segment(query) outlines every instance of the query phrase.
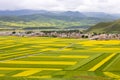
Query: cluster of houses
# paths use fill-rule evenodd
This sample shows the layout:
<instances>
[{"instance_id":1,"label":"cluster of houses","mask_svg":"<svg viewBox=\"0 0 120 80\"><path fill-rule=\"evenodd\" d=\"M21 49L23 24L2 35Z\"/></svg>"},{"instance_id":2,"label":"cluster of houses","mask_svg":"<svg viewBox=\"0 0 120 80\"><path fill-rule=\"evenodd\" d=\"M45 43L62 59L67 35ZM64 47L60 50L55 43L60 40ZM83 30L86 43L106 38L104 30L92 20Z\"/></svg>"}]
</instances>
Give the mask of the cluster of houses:
<instances>
[{"instance_id":1,"label":"cluster of houses","mask_svg":"<svg viewBox=\"0 0 120 80\"><path fill-rule=\"evenodd\" d=\"M98 34L100 35L95 35L89 38L89 39L94 40L120 40L120 34Z\"/></svg>"},{"instance_id":2,"label":"cluster of houses","mask_svg":"<svg viewBox=\"0 0 120 80\"><path fill-rule=\"evenodd\" d=\"M91 40L120 40L120 34L86 34L79 32L58 32L54 31L50 32L46 32L42 31L44 32L40 31L38 32L30 31L16 32L5 31L7 32L0 32L0 36L14 36L29 37L52 37L67 38L86 38L87 40L87 38Z\"/></svg>"}]
</instances>

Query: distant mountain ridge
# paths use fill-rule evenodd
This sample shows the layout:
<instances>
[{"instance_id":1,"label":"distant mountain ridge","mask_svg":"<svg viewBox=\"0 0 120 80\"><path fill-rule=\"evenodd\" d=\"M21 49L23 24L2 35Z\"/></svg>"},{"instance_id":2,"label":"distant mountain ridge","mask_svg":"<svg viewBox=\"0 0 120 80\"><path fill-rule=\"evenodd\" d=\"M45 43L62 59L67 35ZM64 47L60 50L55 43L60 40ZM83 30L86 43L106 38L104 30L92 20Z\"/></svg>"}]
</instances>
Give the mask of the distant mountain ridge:
<instances>
[{"instance_id":1,"label":"distant mountain ridge","mask_svg":"<svg viewBox=\"0 0 120 80\"><path fill-rule=\"evenodd\" d=\"M43 13L47 13L49 11L41 10L3 10L5 11L0 11L0 16L14 16L27 15L36 14Z\"/></svg>"},{"instance_id":2,"label":"distant mountain ridge","mask_svg":"<svg viewBox=\"0 0 120 80\"><path fill-rule=\"evenodd\" d=\"M48 27L63 28L67 28L71 27L74 28L74 26L80 27L81 29L81 25L83 29L83 27L84 26L88 26L84 28L88 28L89 25L90 26L94 25L100 22L106 22L115 20L119 18L120 18L120 16L118 15L113 15L105 13L99 12L86 12L70 11L54 11L38 10L17 10L13 11L0 11L0 28L10 27L14 28L19 27L23 28L30 27Z\"/></svg>"}]
</instances>

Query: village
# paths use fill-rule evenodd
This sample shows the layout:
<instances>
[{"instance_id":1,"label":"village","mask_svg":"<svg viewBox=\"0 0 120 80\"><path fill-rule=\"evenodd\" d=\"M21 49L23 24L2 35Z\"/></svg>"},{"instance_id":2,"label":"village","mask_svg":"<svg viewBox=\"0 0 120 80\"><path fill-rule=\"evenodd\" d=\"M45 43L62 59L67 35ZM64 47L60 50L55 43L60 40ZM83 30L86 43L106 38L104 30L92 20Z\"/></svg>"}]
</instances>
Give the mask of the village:
<instances>
[{"instance_id":1,"label":"village","mask_svg":"<svg viewBox=\"0 0 120 80\"><path fill-rule=\"evenodd\" d=\"M120 40L120 34L109 34L101 33L103 34L98 33L100 34L92 33L83 33L79 31L75 30L77 31L20 31L22 32L16 31L17 32L13 31L4 31L0 32L0 36L12 36L27 37L51 37L66 38L70 38L83 39L98 40Z\"/></svg>"}]
</instances>

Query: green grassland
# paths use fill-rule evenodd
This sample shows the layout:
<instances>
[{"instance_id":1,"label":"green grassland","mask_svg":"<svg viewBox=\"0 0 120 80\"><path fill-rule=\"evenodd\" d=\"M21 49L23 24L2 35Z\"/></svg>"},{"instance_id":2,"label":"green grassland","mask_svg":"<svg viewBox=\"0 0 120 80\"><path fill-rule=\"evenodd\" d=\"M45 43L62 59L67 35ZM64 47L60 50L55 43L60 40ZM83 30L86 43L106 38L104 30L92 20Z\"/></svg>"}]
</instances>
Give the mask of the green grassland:
<instances>
[{"instance_id":1,"label":"green grassland","mask_svg":"<svg viewBox=\"0 0 120 80\"><path fill-rule=\"evenodd\" d=\"M71 39L54 38L44 37L17 37L9 36L7 37L3 36L5 37L0 37L0 80L119 80L120 78L120 63L119 65L120 59L120 41L118 40L98 41L91 40Z\"/></svg>"},{"instance_id":2,"label":"green grassland","mask_svg":"<svg viewBox=\"0 0 120 80\"><path fill-rule=\"evenodd\" d=\"M116 21L108 22L102 22L95 25L88 29L86 32L91 33L95 32L96 33L120 33L119 30L120 32L120 20L114 20Z\"/></svg>"}]
</instances>

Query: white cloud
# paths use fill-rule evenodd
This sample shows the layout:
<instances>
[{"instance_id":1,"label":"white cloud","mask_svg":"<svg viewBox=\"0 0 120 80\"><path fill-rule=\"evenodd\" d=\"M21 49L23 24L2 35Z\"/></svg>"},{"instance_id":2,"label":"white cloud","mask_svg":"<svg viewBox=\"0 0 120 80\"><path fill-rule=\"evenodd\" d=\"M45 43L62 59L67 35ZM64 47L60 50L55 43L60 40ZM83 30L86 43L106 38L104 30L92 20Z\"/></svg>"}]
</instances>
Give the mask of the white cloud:
<instances>
[{"instance_id":1,"label":"white cloud","mask_svg":"<svg viewBox=\"0 0 120 80\"><path fill-rule=\"evenodd\" d=\"M24 9L33 9L37 10L42 9L49 10L60 11L64 10L65 11L69 10L78 11L83 11L92 12L90 11L94 12L92 11L96 12L100 12L115 13L120 13L120 8L119 3L120 5L120 0L0 0L0 10L9 10Z\"/></svg>"}]
</instances>

